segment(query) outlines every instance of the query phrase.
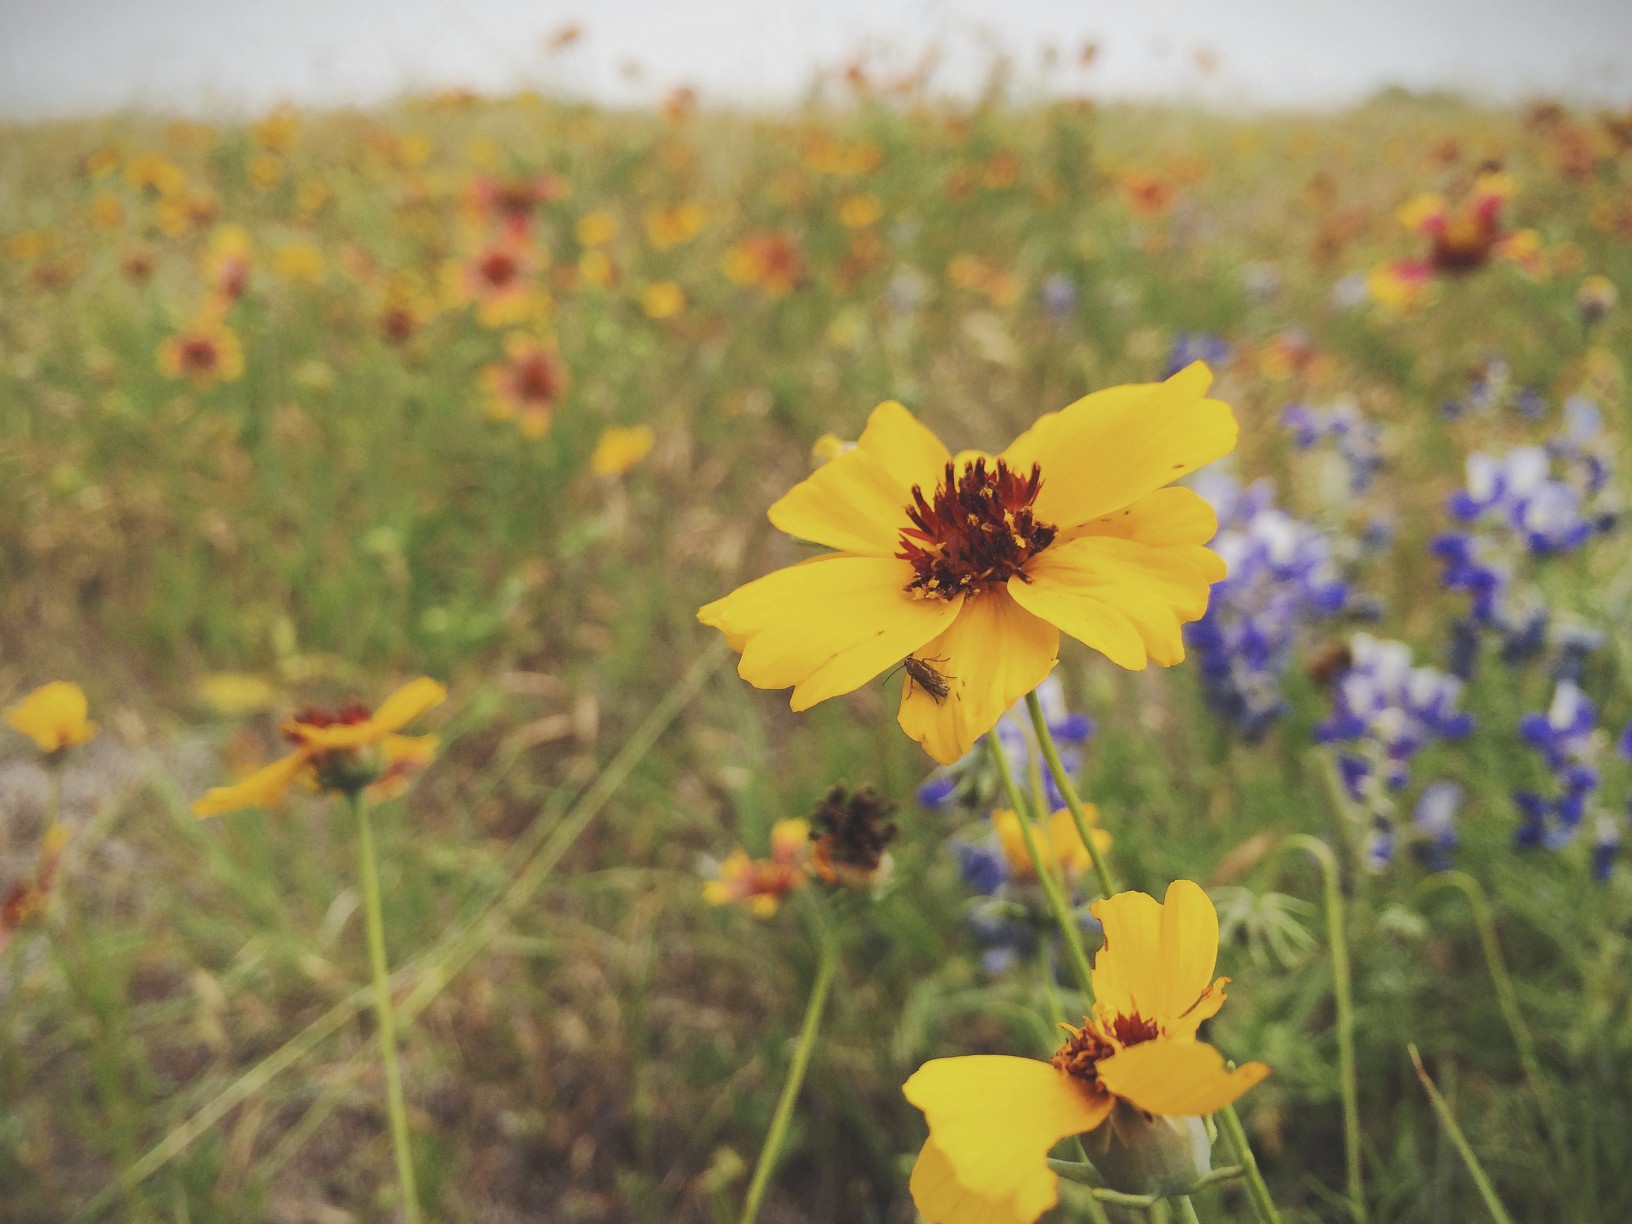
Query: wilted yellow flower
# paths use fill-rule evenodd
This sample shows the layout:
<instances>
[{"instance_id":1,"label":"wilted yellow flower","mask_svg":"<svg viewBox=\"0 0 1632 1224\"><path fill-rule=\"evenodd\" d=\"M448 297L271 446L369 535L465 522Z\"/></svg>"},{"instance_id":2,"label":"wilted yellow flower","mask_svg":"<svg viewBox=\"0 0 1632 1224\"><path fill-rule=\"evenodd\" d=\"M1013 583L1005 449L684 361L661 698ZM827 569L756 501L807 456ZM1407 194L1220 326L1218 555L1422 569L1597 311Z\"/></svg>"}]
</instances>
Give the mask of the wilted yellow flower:
<instances>
[{"instance_id":1,"label":"wilted yellow flower","mask_svg":"<svg viewBox=\"0 0 1632 1224\"><path fill-rule=\"evenodd\" d=\"M793 687L791 706L797 711L860 687L907 656L935 662L949 683L944 695L905 683L897 719L937 762L953 763L1054 668L1062 629L1128 669L1175 664L1185 657L1181 626L1204 615L1211 585L1226 574L1222 560L1205 546L1217 527L1208 502L1186 488L1163 487L1234 449L1238 428L1228 405L1205 397L1212 374L1198 362L1164 382L1102 390L1039 420L997 457L970 450L955 455L897 402L877 407L855 448L827 462L770 508L770 521L787 534L835 549L759 579L699 610L699 620L720 630L741 656L739 675L760 688Z\"/></svg>"},{"instance_id":2,"label":"wilted yellow flower","mask_svg":"<svg viewBox=\"0 0 1632 1224\"><path fill-rule=\"evenodd\" d=\"M403 727L446 699L446 688L434 680L422 677L397 690L374 712L355 702L335 711L306 710L283 725L283 734L297 746L294 752L230 786L214 788L193 804L194 815L203 818L251 807L275 807L296 783L308 783L321 790L353 795L390 776L393 765L424 759L425 742L396 734Z\"/></svg>"},{"instance_id":3,"label":"wilted yellow flower","mask_svg":"<svg viewBox=\"0 0 1632 1224\"><path fill-rule=\"evenodd\" d=\"M98 733L98 725L88 719L88 704L85 694L75 683L55 681L34 690L5 711L5 720L10 726L35 742L43 753L54 754L89 741Z\"/></svg>"},{"instance_id":4,"label":"wilted yellow flower","mask_svg":"<svg viewBox=\"0 0 1632 1224\"><path fill-rule=\"evenodd\" d=\"M686 305L686 297L682 288L676 282L666 280L652 283L642 294L642 309L647 316L654 319L665 319L677 315L683 311Z\"/></svg>"},{"instance_id":5,"label":"wilted yellow flower","mask_svg":"<svg viewBox=\"0 0 1632 1224\"><path fill-rule=\"evenodd\" d=\"M648 425L639 425L634 427L610 426L603 430L590 459L590 469L594 474L602 476L618 476L626 473L647 456L655 443L655 433Z\"/></svg>"},{"instance_id":6,"label":"wilted yellow flower","mask_svg":"<svg viewBox=\"0 0 1632 1224\"><path fill-rule=\"evenodd\" d=\"M1082 840L1069 809L1061 809L1053 813L1046 828L1035 839L1045 869L1054 873L1062 872L1070 879L1088 870L1092 862L1089 850ZM1013 878L1020 880L1035 880L1037 875L1036 867L1027 848L1017 814L1011 810L1002 809L992 812L993 826ZM1097 805L1086 803L1082 807L1097 849L1102 855L1111 848L1112 840L1109 833L1099 827Z\"/></svg>"}]
</instances>

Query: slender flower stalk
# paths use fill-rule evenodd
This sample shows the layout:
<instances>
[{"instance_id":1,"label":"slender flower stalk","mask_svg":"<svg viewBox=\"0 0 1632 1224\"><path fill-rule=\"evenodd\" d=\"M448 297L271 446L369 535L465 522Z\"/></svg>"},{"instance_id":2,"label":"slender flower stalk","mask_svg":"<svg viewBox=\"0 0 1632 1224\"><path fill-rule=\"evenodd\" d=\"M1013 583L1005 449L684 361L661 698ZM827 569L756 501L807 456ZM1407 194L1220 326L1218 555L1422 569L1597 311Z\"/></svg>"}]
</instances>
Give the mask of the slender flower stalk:
<instances>
[{"instance_id":1,"label":"slender flower stalk","mask_svg":"<svg viewBox=\"0 0 1632 1224\"><path fill-rule=\"evenodd\" d=\"M349 801L357 822L366 923L381 1055L387 1083L388 1110L405 1219L410 1224L419 1224L421 1214L396 1049L395 1018L391 997L384 941L377 865L369 810L359 791L352 791Z\"/></svg>"},{"instance_id":2,"label":"slender flower stalk","mask_svg":"<svg viewBox=\"0 0 1632 1224\"><path fill-rule=\"evenodd\" d=\"M1068 904L1052 866L1040 853L1027 806L1016 784L1007 759L996 737L989 737L991 753L1006 795L1016 815L1018 826L1051 911L1064 939L1075 978L1084 998L1092 999L1091 971L1087 955L1082 943L1080 930L1071 915ZM1092 836L1085 835L1092 853Z\"/></svg>"},{"instance_id":3,"label":"slender flower stalk","mask_svg":"<svg viewBox=\"0 0 1632 1224\"><path fill-rule=\"evenodd\" d=\"M1105 860L1092 835L1082 802L1068 773L1063 767L1057 747L1049 730L1048 721L1034 689L1026 697L1027 706L1038 742L1079 834L1088 850L1097 876L1102 895L1108 897L1115 892L1114 884Z\"/></svg>"},{"instance_id":4,"label":"slender flower stalk","mask_svg":"<svg viewBox=\"0 0 1632 1224\"><path fill-rule=\"evenodd\" d=\"M1468 1170L1493 1221L1497 1224L1513 1224L1512 1219L1501 1202L1448 1105L1428 1075L1415 1045L1408 1045L1408 1051L1416 1073L1437 1115Z\"/></svg>"},{"instance_id":5,"label":"slender flower stalk","mask_svg":"<svg viewBox=\"0 0 1632 1224\"><path fill-rule=\"evenodd\" d=\"M1245 1132L1232 1103L1216 1114L1220 1130L1227 1140L1247 1187L1249 1199L1260 1224L1280 1224L1280 1218L1258 1166Z\"/></svg>"},{"instance_id":6,"label":"slender flower stalk","mask_svg":"<svg viewBox=\"0 0 1632 1224\"><path fill-rule=\"evenodd\" d=\"M1352 993L1352 975L1347 946L1339 864L1329 845L1306 833L1285 837L1280 844L1281 851L1302 850L1315 860L1322 874L1329 946L1334 978L1334 994L1337 1022L1339 1074L1343 1113L1347 1200L1351 1217L1358 1224L1366 1224L1368 1217L1364 1194L1354 1032L1355 1020Z\"/></svg>"},{"instance_id":7,"label":"slender flower stalk","mask_svg":"<svg viewBox=\"0 0 1632 1224\"><path fill-rule=\"evenodd\" d=\"M749 1186L739 1224L754 1224L771 1177L785 1143L795 1104L814 1049L826 1003L838 963L839 940L834 929L829 926L823 932L817 977L810 996L790 1067L774 1112L770 1128Z\"/></svg>"}]
</instances>

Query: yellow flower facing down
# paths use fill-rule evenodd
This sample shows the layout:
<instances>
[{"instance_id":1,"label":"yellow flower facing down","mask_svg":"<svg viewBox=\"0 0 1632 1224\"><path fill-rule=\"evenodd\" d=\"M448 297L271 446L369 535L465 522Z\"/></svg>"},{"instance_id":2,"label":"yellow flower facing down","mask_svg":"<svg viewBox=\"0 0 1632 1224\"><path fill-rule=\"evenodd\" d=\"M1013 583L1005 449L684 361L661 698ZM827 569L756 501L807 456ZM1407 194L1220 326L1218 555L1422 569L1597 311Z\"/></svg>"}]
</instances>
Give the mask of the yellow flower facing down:
<instances>
[{"instance_id":1,"label":"yellow flower facing down","mask_svg":"<svg viewBox=\"0 0 1632 1224\"><path fill-rule=\"evenodd\" d=\"M1090 852L1078 833L1069 809L1059 809L1052 814L1046 830L1038 830L1036 835L1039 853L1046 869L1056 873L1062 870L1068 878L1074 878L1092 865ZM992 813L993 825L1012 876L1018 880L1034 880L1038 874L1027 848L1017 815L1012 810L1000 809ZM1112 837L1104 830L1092 826L1091 831L1096 848L1104 855L1112 847ZM1098 824L1098 810L1096 804L1083 804L1086 821L1093 826Z\"/></svg>"},{"instance_id":2,"label":"yellow flower facing down","mask_svg":"<svg viewBox=\"0 0 1632 1224\"><path fill-rule=\"evenodd\" d=\"M5 721L14 729L31 739L43 753L54 754L89 741L99 732L98 724L88 719L88 704L85 694L75 683L55 681L36 689L5 711Z\"/></svg>"},{"instance_id":3,"label":"yellow flower facing down","mask_svg":"<svg viewBox=\"0 0 1632 1224\"><path fill-rule=\"evenodd\" d=\"M404 726L446 699L445 686L424 676L395 691L373 712L354 702L335 712L306 710L283 725L283 734L296 745L295 751L234 784L213 789L193 804L194 815L203 818L252 807L272 807L281 802L290 788L300 782L319 789L351 794L381 783L389 785L426 763L436 744L435 737L408 737L397 734Z\"/></svg>"},{"instance_id":4,"label":"yellow flower facing down","mask_svg":"<svg viewBox=\"0 0 1632 1224\"><path fill-rule=\"evenodd\" d=\"M1163 903L1139 892L1125 892L1094 903L1091 910L1104 926L1105 942L1093 965L1094 1014L1074 1030L1050 1062L1003 1056L944 1057L925 1064L903 1086L908 1100L924 1112L931 1132L912 1174L910 1189L919 1211L932 1224L1028 1224L1057 1202L1057 1176L1046 1164L1049 1152L1061 1139L1099 1129L1121 1106L1158 1119L1203 1117L1233 1102L1270 1072L1264 1065L1252 1062L1229 1071L1217 1049L1196 1040L1197 1028L1223 1006L1225 978L1213 979L1218 943L1217 913L1203 889L1183 879L1170 884Z\"/></svg>"},{"instance_id":5,"label":"yellow flower facing down","mask_svg":"<svg viewBox=\"0 0 1632 1224\"><path fill-rule=\"evenodd\" d=\"M698 611L741 655L739 675L759 688L791 688L794 711L854 690L909 656L940 674L943 685L904 684L898 717L901 727L937 761L951 765L1054 668L1062 630L1128 669L1177 664L1184 656L1181 626L1204 615L1211 584L1225 576L1225 564L1205 546L1217 527L1211 506L1189 489L1163 487L1233 449L1238 429L1228 404L1205 398L1211 372L1197 362L1163 383L1108 388L1040 419L997 457L970 450L954 455L898 402L877 407L855 448L833 457L771 507L768 517L779 530L834 550L749 583Z\"/></svg>"}]
</instances>

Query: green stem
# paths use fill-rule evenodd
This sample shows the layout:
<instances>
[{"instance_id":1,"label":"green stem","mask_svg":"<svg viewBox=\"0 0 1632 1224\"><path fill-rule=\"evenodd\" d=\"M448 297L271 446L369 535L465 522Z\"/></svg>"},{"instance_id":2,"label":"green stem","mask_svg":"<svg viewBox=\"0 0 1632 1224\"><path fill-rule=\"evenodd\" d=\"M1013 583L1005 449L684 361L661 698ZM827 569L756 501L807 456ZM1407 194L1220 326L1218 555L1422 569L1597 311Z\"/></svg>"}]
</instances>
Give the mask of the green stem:
<instances>
[{"instance_id":1,"label":"green stem","mask_svg":"<svg viewBox=\"0 0 1632 1224\"><path fill-rule=\"evenodd\" d=\"M1355 1018L1352 991L1352 974L1347 945L1339 863L1327 844L1308 834L1293 834L1280 841L1281 851L1302 850L1316 862L1322 874L1329 949L1334 977L1334 995L1337 1021L1338 1059L1343 1116L1347 1198L1351 1217L1359 1224L1366 1224L1368 1217L1363 1186L1361 1140L1355 1048Z\"/></svg>"},{"instance_id":2,"label":"green stem","mask_svg":"<svg viewBox=\"0 0 1632 1224\"><path fill-rule=\"evenodd\" d=\"M395 1021L385 951L377 864L370 815L360 793L354 792L349 798L357 821L360 860L368 941L380 1048L387 1083L388 1111L405 1218L409 1224L418 1224L421 1215L396 1049Z\"/></svg>"},{"instance_id":3,"label":"green stem","mask_svg":"<svg viewBox=\"0 0 1632 1224\"><path fill-rule=\"evenodd\" d=\"M1176 1198L1181 1224L1201 1224L1191 1197L1187 1195L1183 1195Z\"/></svg>"},{"instance_id":4,"label":"green stem","mask_svg":"<svg viewBox=\"0 0 1632 1224\"><path fill-rule=\"evenodd\" d=\"M1468 902L1500 1010L1517 1050L1523 1074L1541 1112L1559 1169L1567 1169L1569 1154L1563 1147L1551 1096L1547 1091L1533 1037L1522 1015L1515 990L1501 950L1489 902L1480 884L1465 872L1451 871L1435 874L1421 883L1417 890L1419 896L1438 889L1451 888L1462 893Z\"/></svg>"},{"instance_id":5,"label":"green stem","mask_svg":"<svg viewBox=\"0 0 1632 1224\"><path fill-rule=\"evenodd\" d=\"M1051 911L1062 934L1081 991L1086 999L1092 999L1092 983L1089 962L1081 940L1081 935L1062 892L1060 883L1039 852L1028 809L1016 785L998 736L994 733L986 737L1006 795L1014 812L1027 850Z\"/></svg>"},{"instance_id":6,"label":"green stem","mask_svg":"<svg viewBox=\"0 0 1632 1224\"><path fill-rule=\"evenodd\" d=\"M1114 895L1115 887L1106 862L1098 848L1087 820L1083 805L1072 780L1064 768L1051 734L1038 696L1034 691L1026 695L1026 703L1037 740L1045 759L1070 812L1078 833L1089 853L1103 897Z\"/></svg>"},{"instance_id":7,"label":"green stem","mask_svg":"<svg viewBox=\"0 0 1632 1224\"><path fill-rule=\"evenodd\" d=\"M1500 1224L1512 1224L1511 1217L1507 1213L1449 1107L1427 1074L1416 1047L1408 1044L1408 1051L1419 1079L1429 1097L1435 1111L1461 1157L1481 1196L1493 1220Z\"/></svg>"},{"instance_id":8,"label":"green stem","mask_svg":"<svg viewBox=\"0 0 1632 1224\"><path fill-rule=\"evenodd\" d=\"M1280 1224L1280 1218L1262 1176L1242 1125L1232 1103L1216 1115L1220 1129L1228 1141L1247 1187L1248 1195L1260 1224Z\"/></svg>"},{"instance_id":9,"label":"green stem","mask_svg":"<svg viewBox=\"0 0 1632 1224\"><path fill-rule=\"evenodd\" d=\"M838 937L829 926L823 932L818 973L808 1003L792 1061L773 1115L772 1121L749 1187L739 1224L753 1224L785 1141L798 1095L814 1048L827 998L838 964Z\"/></svg>"}]
</instances>

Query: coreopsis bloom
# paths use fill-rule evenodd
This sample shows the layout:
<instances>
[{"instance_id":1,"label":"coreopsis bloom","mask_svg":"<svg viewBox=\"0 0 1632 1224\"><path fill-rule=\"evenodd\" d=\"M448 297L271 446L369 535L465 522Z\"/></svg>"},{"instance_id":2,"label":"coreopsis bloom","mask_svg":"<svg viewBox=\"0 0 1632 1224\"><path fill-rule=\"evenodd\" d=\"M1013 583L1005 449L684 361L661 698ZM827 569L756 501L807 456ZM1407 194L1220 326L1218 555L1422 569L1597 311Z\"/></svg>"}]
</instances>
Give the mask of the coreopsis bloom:
<instances>
[{"instance_id":1,"label":"coreopsis bloom","mask_svg":"<svg viewBox=\"0 0 1632 1224\"><path fill-rule=\"evenodd\" d=\"M992 1055L936 1059L922 1066L903 1087L907 1099L925 1113L930 1132L909 1183L917 1208L931 1224L1029 1224L1057 1201L1057 1176L1046 1163L1050 1149L1067 1136L1089 1133L1085 1145L1112 1187L1147 1193L1179 1188L1206 1171L1205 1138L1198 1151L1186 1141L1177 1161L1170 1157L1173 1134L1186 1135L1179 1121L1209 1115L1234 1101L1270 1073L1265 1065L1251 1062L1229 1071L1220 1052L1195 1038L1200 1024L1220 1011L1228 978L1213 979L1219 934L1216 910L1204 891L1190 880L1171 883L1162 902L1139 892L1123 892L1090 907L1105 929L1105 943L1093 965L1094 1014L1075 1027L1050 1062ZM1141 1144L1166 1158L1141 1160Z\"/></svg>"},{"instance_id":2,"label":"coreopsis bloom","mask_svg":"<svg viewBox=\"0 0 1632 1224\"><path fill-rule=\"evenodd\" d=\"M320 248L310 242L292 242L279 247L273 257L273 267L278 276L287 282L314 285L320 284L325 277L327 268L326 261Z\"/></svg>"},{"instance_id":3,"label":"coreopsis bloom","mask_svg":"<svg viewBox=\"0 0 1632 1224\"><path fill-rule=\"evenodd\" d=\"M187 329L163 342L158 351L158 369L172 379L186 378L200 391L218 382L231 382L242 376L244 365L241 345L235 333L217 318L203 317Z\"/></svg>"},{"instance_id":4,"label":"coreopsis bloom","mask_svg":"<svg viewBox=\"0 0 1632 1224\"><path fill-rule=\"evenodd\" d=\"M682 287L672 280L662 280L652 284L643 291L641 298L642 311L651 319L660 320L674 317L682 312L686 305L686 296Z\"/></svg>"},{"instance_id":5,"label":"coreopsis bloom","mask_svg":"<svg viewBox=\"0 0 1632 1224\"><path fill-rule=\"evenodd\" d=\"M803 257L797 240L783 233L774 231L758 231L743 236L727 251L723 264L723 270L728 279L739 286L756 288L769 297L785 297L798 286L804 275Z\"/></svg>"},{"instance_id":6,"label":"coreopsis bloom","mask_svg":"<svg viewBox=\"0 0 1632 1224\"><path fill-rule=\"evenodd\" d=\"M622 476L647 457L655 442L655 433L649 425L628 426L609 426L603 431L590 457L589 466L593 474L600 476Z\"/></svg>"},{"instance_id":7,"label":"coreopsis bloom","mask_svg":"<svg viewBox=\"0 0 1632 1224\"><path fill-rule=\"evenodd\" d=\"M507 335L505 343L506 362L486 366L479 376L479 382L488 399L488 413L494 420L516 420L521 433L528 438L540 438L547 432L555 410L569 383L569 374L552 342L518 332Z\"/></svg>"},{"instance_id":8,"label":"coreopsis bloom","mask_svg":"<svg viewBox=\"0 0 1632 1224\"><path fill-rule=\"evenodd\" d=\"M698 615L741 652L739 675L759 688L793 687L791 706L796 711L856 689L909 655L936 683L904 683L898 718L903 729L942 765L956 762L1016 700L1039 685L1056 663L1062 630L1131 670L1183 660L1182 625L1205 614L1210 585L1225 576L1225 564L1204 546L1217 529L1211 506L1189 489L1163 487L1233 449L1238 428L1228 405L1204 397L1212 375L1199 362L1163 383L1108 388L1042 417L997 457L970 450L954 456L898 402L877 407L855 448L834 457L772 506L768 517L783 532L836 550L766 576L701 609Z\"/></svg>"},{"instance_id":9,"label":"coreopsis bloom","mask_svg":"<svg viewBox=\"0 0 1632 1224\"><path fill-rule=\"evenodd\" d=\"M354 795L377 783L399 780L404 773L423 764L435 742L433 737L408 737L397 734L403 727L447 698L445 686L425 676L396 690L372 713L358 702L349 703L337 711L306 710L284 724L281 731L295 746L295 751L234 784L213 789L193 804L194 815L204 818L251 807L270 807L281 802L290 788L300 782L321 790Z\"/></svg>"},{"instance_id":10,"label":"coreopsis bloom","mask_svg":"<svg viewBox=\"0 0 1632 1224\"><path fill-rule=\"evenodd\" d=\"M70 682L56 681L35 689L5 711L5 721L14 729L31 739L44 754L53 755L89 741L98 733L98 725L88 718L88 701L80 687Z\"/></svg>"},{"instance_id":11,"label":"coreopsis bloom","mask_svg":"<svg viewBox=\"0 0 1632 1224\"><path fill-rule=\"evenodd\" d=\"M654 207L646 213L645 222L649 240L654 248L664 250L677 246L696 236L702 228L706 219L704 211L697 203L689 202Z\"/></svg>"},{"instance_id":12,"label":"coreopsis bloom","mask_svg":"<svg viewBox=\"0 0 1632 1224\"><path fill-rule=\"evenodd\" d=\"M1046 827L1034 831L1037 848L1045 869L1052 873L1063 872L1067 879L1074 879L1090 868L1092 860L1088 847L1082 840L1069 810L1063 808L1053 813ZM1037 869L1027 848L1017 813L1008 809L999 809L992 813L993 827L1011 879L1022 882L1037 879ZM1095 804L1084 804L1084 812L1095 846L1103 855L1112 845L1111 834L1097 827L1099 810Z\"/></svg>"},{"instance_id":13,"label":"coreopsis bloom","mask_svg":"<svg viewBox=\"0 0 1632 1224\"><path fill-rule=\"evenodd\" d=\"M71 835L67 825L55 824L47 833L42 842L33 878L17 881L0 897L0 951L4 950L17 930L45 913L55 882L62 854Z\"/></svg>"},{"instance_id":14,"label":"coreopsis bloom","mask_svg":"<svg viewBox=\"0 0 1632 1224\"><path fill-rule=\"evenodd\" d=\"M785 898L806 883L805 862L809 851L810 825L803 819L788 819L776 822L771 833L772 856L765 860L752 860L745 850L738 848L716 867L713 878L703 883L704 900L716 905L743 903L758 917L772 917Z\"/></svg>"}]
</instances>

